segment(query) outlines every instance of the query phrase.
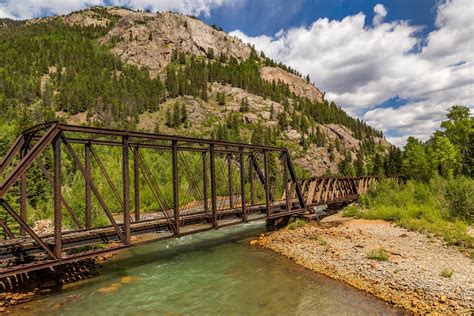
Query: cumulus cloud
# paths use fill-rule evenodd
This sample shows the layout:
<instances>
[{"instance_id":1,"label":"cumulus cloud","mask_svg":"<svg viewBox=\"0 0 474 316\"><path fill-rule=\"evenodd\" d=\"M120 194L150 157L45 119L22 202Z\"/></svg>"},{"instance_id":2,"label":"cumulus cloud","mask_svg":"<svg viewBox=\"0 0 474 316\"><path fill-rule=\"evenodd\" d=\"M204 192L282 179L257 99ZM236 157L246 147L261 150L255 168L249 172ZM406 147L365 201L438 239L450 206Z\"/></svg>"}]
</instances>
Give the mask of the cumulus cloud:
<instances>
[{"instance_id":1,"label":"cumulus cloud","mask_svg":"<svg viewBox=\"0 0 474 316\"><path fill-rule=\"evenodd\" d=\"M373 19L373 25L378 25L382 23L384 18L387 14L387 11L385 7L381 4L376 4L373 10L375 14L375 15Z\"/></svg>"},{"instance_id":2,"label":"cumulus cloud","mask_svg":"<svg viewBox=\"0 0 474 316\"><path fill-rule=\"evenodd\" d=\"M168 10L187 14L198 15L203 14L208 17L213 8L232 3L232 1L218 0L187 0L183 1L169 0L73 0L6 0L0 3L0 18L4 18L27 19L45 15L52 15L65 14L77 10L83 9L90 6L97 5L105 5L126 6L131 8L144 10L149 9L153 11L163 11Z\"/></svg>"},{"instance_id":3,"label":"cumulus cloud","mask_svg":"<svg viewBox=\"0 0 474 316\"><path fill-rule=\"evenodd\" d=\"M420 32L422 27L411 24L407 21L383 22L388 10L378 3L374 8L375 16L371 25L366 25L366 16L362 13L346 17L341 20L318 19L309 26L290 29L271 36L250 37L237 30L230 33L254 45L257 49L262 50L269 56L285 63L305 74L309 74L319 88L326 91L326 97L340 105L350 113L361 117L387 134L389 140L398 145L404 144L406 137L412 135L426 139L445 117L444 113L448 107L454 104L463 104L472 107L474 103L474 49L472 33L474 35L474 7L471 0L453 0L441 4L437 7L436 22L436 29L423 38ZM397 108L384 108L379 105L394 97L406 100L406 104Z\"/></svg>"}]
</instances>

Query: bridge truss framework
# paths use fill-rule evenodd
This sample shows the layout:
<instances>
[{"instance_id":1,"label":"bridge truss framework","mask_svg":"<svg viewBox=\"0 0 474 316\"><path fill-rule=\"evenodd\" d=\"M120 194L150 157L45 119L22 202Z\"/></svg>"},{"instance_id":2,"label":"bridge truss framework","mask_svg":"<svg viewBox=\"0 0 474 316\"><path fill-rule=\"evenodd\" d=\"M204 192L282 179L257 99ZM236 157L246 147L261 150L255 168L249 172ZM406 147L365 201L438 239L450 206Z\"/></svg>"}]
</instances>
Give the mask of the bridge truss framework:
<instances>
[{"instance_id":1,"label":"bridge truss framework","mask_svg":"<svg viewBox=\"0 0 474 316\"><path fill-rule=\"evenodd\" d=\"M24 132L15 142L0 163L0 205L8 215L0 220L5 239L0 242L0 278L17 274L78 261L152 241L185 235L262 219L272 222L298 214L312 214L314 206L348 202L357 199L376 178L372 177L347 178L343 177L317 178L298 180L288 149L273 147L121 130L69 125L52 122L36 126ZM53 233L38 235L29 224L28 208L28 172L33 168L37 168L50 185L53 204ZM73 192L81 201L80 206L67 201L63 188L65 182L70 183L76 176L84 184L80 192ZM105 154L116 156L114 168L121 168L120 180L110 174L110 168L100 156ZM99 211L108 219L108 225L98 224L94 221ZM135 241L133 237L154 232L157 238ZM19 235L14 234L10 224L19 225ZM148 206L142 205L144 190L147 194ZM141 212L150 205L150 199L154 206L153 211ZM105 249L94 249L93 245L108 244ZM64 229L66 216L72 228ZM104 199L105 186L110 200ZM14 209L13 204L18 204L19 211Z\"/></svg>"}]
</instances>

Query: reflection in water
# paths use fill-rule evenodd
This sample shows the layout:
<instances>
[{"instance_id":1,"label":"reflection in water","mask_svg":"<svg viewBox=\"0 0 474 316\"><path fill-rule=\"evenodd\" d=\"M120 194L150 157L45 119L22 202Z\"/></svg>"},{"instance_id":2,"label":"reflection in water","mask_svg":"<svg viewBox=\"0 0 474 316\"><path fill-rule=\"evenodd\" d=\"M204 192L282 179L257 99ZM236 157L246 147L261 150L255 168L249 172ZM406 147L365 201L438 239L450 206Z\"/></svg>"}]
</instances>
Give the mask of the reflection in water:
<instances>
[{"instance_id":1,"label":"reflection in water","mask_svg":"<svg viewBox=\"0 0 474 316\"><path fill-rule=\"evenodd\" d=\"M264 225L253 223L236 227L213 231L155 243L123 252L104 265L101 276L68 286L58 292L12 310L13 314L54 315L257 315L375 315L401 314L400 311L366 294L351 288L343 284L315 274L269 251L248 246L248 239L264 229Z\"/></svg>"}]
</instances>

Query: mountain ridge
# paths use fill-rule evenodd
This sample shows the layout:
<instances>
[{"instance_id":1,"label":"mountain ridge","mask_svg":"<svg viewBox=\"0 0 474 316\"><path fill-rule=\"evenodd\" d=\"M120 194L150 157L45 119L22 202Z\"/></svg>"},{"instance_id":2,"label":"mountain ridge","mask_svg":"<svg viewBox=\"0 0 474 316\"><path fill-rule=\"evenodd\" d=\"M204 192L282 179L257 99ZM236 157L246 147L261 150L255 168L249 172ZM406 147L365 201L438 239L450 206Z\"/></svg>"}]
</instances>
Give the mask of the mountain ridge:
<instances>
[{"instance_id":1,"label":"mountain ridge","mask_svg":"<svg viewBox=\"0 0 474 316\"><path fill-rule=\"evenodd\" d=\"M349 116L336 105L324 99L324 93L295 70L269 59L238 39L193 17L167 12L156 13L138 12L116 7L93 7L62 16L30 20L22 23L4 22L5 27L20 34L15 38L19 45L26 45L22 41L38 43L45 56L34 56L39 60L24 72L29 72L30 80L38 82L37 97L19 99L10 97L33 114L39 109L55 112L47 114L70 123L119 127L248 142L262 142L287 146L292 151L299 166L313 175L377 173L380 168L380 157L385 156L393 149L380 132L360 121ZM22 54L15 45L10 45L10 52ZM5 101L9 99L8 93L3 92ZM37 63L45 64L38 69Z\"/></svg>"}]
</instances>

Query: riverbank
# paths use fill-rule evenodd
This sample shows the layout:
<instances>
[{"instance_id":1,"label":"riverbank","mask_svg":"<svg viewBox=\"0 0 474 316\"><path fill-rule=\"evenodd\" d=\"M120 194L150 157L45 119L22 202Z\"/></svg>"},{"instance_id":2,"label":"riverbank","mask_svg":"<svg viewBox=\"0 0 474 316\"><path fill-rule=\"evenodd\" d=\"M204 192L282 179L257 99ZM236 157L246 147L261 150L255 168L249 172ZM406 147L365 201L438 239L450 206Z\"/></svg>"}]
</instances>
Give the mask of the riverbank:
<instances>
[{"instance_id":1,"label":"riverbank","mask_svg":"<svg viewBox=\"0 0 474 316\"><path fill-rule=\"evenodd\" d=\"M291 259L297 263L316 272L347 283L416 314L433 313L471 315L474 309L474 262L453 246L448 246L438 239L408 230L382 220L367 220L344 218L337 214L324 219L321 223L312 222L293 229L286 228L259 238L258 245L272 250Z\"/></svg>"}]
</instances>

